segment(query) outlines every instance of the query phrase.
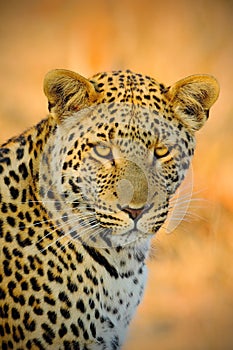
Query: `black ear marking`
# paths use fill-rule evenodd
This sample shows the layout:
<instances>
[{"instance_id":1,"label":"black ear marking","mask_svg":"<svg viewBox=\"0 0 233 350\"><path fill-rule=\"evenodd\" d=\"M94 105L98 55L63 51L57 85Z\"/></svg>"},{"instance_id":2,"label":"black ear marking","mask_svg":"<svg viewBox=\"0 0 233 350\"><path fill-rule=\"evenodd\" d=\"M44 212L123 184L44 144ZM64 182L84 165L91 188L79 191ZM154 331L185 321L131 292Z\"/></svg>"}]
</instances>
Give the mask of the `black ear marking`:
<instances>
[{"instance_id":1,"label":"black ear marking","mask_svg":"<svg viewBox=\"0 0 233 350\"><path fill-rule=\"evenodd\" d=\"M48 101L48 108L49 112L51 112L53 107L55 106L55 104Z\"/></svg>"}]
</instances>

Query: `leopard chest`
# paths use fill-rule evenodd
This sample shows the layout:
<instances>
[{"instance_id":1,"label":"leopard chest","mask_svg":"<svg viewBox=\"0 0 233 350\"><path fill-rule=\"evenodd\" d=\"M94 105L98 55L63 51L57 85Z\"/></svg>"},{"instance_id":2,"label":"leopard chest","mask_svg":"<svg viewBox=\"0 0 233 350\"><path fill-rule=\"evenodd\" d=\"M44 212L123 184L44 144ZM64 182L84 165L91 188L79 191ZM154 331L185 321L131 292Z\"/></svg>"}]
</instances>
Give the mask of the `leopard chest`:
<instances>
[{"instance_id":1,"label":"leopard chest","mask_svg":"<svg viewBox=\"0 0 233 350\"><path fill-rule=\"evenodd\" d=\"M23 327L24 345L40 341L44 349L52 345L58 348L62 344L74 342L78 344L86 344L86 349L102 349L103 343L109 350L122 344L129 324L142 297L146 278L146 271L144 263L128 248L120 251L107 249L99 250L73 243L66 246L52 245L43 250L39 244L22 249L16 248L15 244L11 242L11 248L4 250L4 264L7 268L7 275L4 279L4 290L9 296L8 300L1 301L2 310L7 308L7 312L13 315L15 327Z\"/></svg>"}]
</instances>

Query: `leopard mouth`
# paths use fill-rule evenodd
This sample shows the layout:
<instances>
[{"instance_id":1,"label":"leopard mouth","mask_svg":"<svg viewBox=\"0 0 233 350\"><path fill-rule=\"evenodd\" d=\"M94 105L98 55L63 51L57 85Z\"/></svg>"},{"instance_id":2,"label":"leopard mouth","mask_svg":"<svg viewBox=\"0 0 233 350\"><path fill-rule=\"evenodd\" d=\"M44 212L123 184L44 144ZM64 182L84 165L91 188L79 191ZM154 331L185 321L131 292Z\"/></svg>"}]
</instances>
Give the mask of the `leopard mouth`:
<instances>
[{"instance_id":1,"label":"leopard mouth","mask_svg":"<svg viewBox=\"0 0 233 350\"><path fill-rule=\"evenodd\" d=\"M81 237L84 244L97 247L111 247L124 246L132 244L137 244L137 241L147 240L153 237L164 223L162 221L154 222L154 226L145 227L139 223L144 219L144 215L148 214L154 206L154 202L146 205L141 209L122 208L118 205L118 211L114 213L114 211L108 212L102 212L92 206L89 205L88 212L76 214L81 216L78 220L80 228L71 232L72 240ZM123 213L124 217L119 215L119 213ZM123 225L126 221L127 226Z\"/></svg>"}]
</instances>

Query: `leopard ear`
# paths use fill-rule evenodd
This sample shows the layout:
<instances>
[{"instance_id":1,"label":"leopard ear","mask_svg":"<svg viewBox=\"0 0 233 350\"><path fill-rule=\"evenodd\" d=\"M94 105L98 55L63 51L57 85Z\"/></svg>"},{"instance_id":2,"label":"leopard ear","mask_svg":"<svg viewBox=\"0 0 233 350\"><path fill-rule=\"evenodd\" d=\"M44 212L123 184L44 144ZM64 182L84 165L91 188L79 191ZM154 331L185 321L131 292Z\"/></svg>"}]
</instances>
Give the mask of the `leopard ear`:
<instances>
[{"instance_id":1,"label":"leopard ear","mask_svg":"<svg viewBox=\"0 0 233 350\"><path fill-rule=\"evenodd\" d=\"M47 73L44 80L44 92L48 99L48 107L51 114L61 119L69 115L93 104L97 101L98 97L98 93L95 88L94 84L87 79L76 73L68 70L56 69Z\"/></svg>"},{"instance_id":2,"label":"leopard ear","mask_svg":"<svg viewBox=\"0 0 233 350\"><path fill-rule=\"evenodd\" d=\"M219 94L219 86L217 80L213 76L207 75L194 75L183 79L179 81L169 88L166 94L172 105L176 116L180 119L194 131L196 131L200 129L208 118L209 110L214 103L217 99Z\"/></svg>"}]
</instances>

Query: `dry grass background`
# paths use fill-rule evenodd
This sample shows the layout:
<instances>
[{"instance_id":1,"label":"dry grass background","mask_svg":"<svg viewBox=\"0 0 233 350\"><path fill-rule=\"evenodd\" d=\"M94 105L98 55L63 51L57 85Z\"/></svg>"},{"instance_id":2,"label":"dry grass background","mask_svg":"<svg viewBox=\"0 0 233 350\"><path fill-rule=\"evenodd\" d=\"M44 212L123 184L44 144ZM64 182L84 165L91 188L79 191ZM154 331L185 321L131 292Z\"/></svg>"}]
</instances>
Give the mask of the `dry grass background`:
<instances>
[{"instance_id":1,"label":"dry grass background","mask_svg":"<svg viewBox=\"0 0 233 350\"><path fill-rule=\"evenodd\" d=\"M0 137L2 141L32 125L46 115L46 101L42 91L43 77L48 70L54 68L65 68L74 70L85 76L90 76L99 71L127 68L150 75L163 82L169 84L187 75L198 73L210 73L217 77L221 86L221 95L213 109L206 127L198 133L198 146L193 164L195 185L194 198L198 199L192 203L185 221L170 235L162 232L155 238L152 258L149 262L149 280L144 300L139 309L131 328L124 350L138 349L181 350L233 350L233 158L233 99L232 95L233 75L233 0L164 1L150 0L128 0L120 1L108 0L90 1L70 0L44 0L22 1L11 0L7 2L0 1Z\"/></svg>"}]
</instances>

